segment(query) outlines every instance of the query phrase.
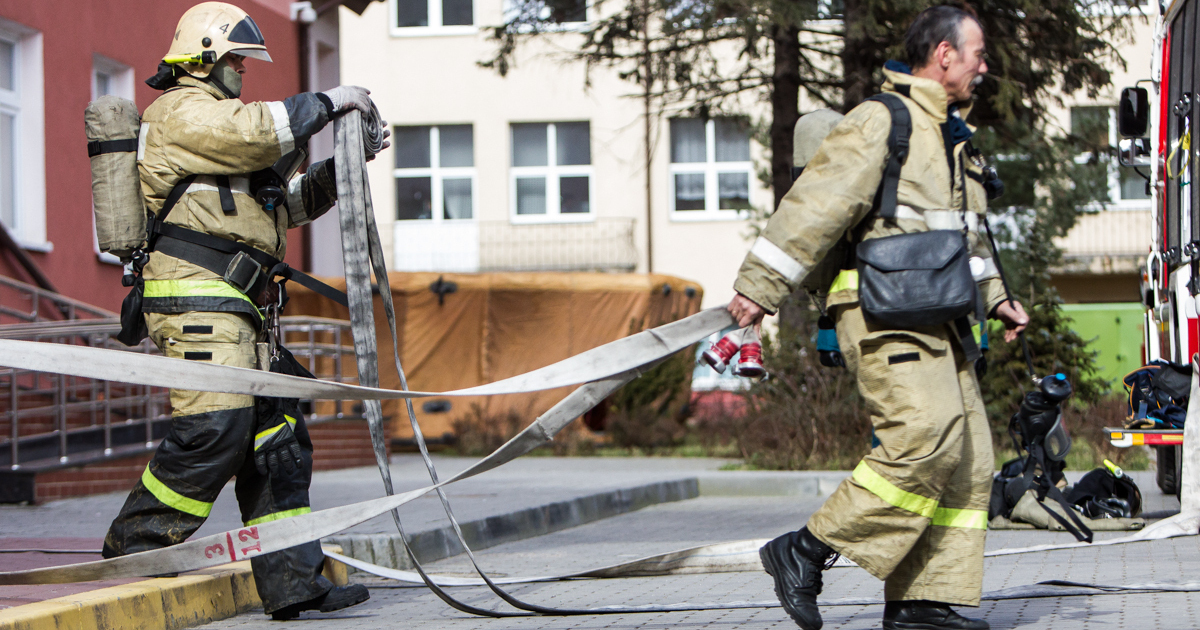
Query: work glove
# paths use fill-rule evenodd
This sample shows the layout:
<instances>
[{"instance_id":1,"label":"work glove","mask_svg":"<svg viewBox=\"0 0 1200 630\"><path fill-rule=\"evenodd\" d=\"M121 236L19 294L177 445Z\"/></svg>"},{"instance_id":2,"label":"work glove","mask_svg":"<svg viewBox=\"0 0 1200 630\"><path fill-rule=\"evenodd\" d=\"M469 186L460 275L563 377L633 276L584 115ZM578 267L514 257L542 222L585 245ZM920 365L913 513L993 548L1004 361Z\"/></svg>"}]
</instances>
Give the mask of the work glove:
<instances>
[{"instance_id":1,"label":"work glove","mask_svg":"<svg viewBox=\"0 0 1200 630\"><path fill-rule=\"evenodd\" d=\"M300 446L291 424L282 413L274 414L281 422L256 433L254 457L256 467L261 475L277 479L288 477L303 465Z\"/></svg>"},{"instance_id":2,"label":"work glove","mask_svg":"<svg viewBox=\"0 0 1200 630\"><path fill-rule=\"evenodd\" d=\"M336 116L344 113L352 109L357 109L365 116L372 115L373 103L369 97L370 91L365 88L357 86L340 86L322 93L330 99L333 109L332 113Z\"/></svg>"}]
</instances>

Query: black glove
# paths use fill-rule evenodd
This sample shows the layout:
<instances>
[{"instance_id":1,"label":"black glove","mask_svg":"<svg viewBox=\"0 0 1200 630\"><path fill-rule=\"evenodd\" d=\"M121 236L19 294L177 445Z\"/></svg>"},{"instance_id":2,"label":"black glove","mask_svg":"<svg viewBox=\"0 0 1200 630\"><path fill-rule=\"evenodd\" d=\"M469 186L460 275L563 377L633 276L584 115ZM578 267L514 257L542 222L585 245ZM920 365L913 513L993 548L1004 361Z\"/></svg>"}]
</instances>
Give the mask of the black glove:
<instances>
[{"instance_id":1,"label":"black glove","mask_svg":"<svg viewBox=\"0 0 1200 630\"><path fill-rule=\"evenodd\" d=\"M279 422L257 433L255 438L254 453L255 465L261 475L279 478L290 475L302 466L301 449L291 424L283 413L276 408L273 417L278 418Z\"/></svg>"}]
</instances>

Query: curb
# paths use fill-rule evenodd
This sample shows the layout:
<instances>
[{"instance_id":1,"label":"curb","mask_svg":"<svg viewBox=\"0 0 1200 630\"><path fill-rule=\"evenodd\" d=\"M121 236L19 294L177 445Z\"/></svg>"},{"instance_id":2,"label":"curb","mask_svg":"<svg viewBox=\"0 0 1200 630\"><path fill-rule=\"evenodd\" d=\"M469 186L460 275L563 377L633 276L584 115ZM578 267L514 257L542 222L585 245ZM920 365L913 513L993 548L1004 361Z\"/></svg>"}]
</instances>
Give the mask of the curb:
<instances>
[{"instance_id":1,"label":"curb","mask_svg":"<svg viewBox=\"0 0 1200 630\"><path fill-rule=\"evenodd\" d=\"M693 477L604 492L529 508L460 524L465 540L474 551L505 543L539 536L637 510L652 505L695 498L701 494L700 481ZM408 570L414 569L399 534L347 534L323 538L323 544L342 546L350 557L393 569ZM423 564L464 553L450 525L410 535L410 548Z\"/></svg>"},{"instance_id":2,"label":"curb","mask_svg":"<svg viewBox=\"0 0 1200 630\"><path fill-rule=\"evenodd\" d=\"M58 630L64 628L75 630L113 630L123 628L162 628L166 630L185 628L228 618L260 608L261 602L256 589L249 560L191 572L172 578L157 578L101 589L0 610L0 630ZM347 581L347 565L326 558L323 574L336 585L345 585Z\"/></svg>"},{"instance_id":3,"label":"curb","mask_svg":"<svg viewBox=\"0 0 1200 630\"><path fill-rule=\"evenodd\" d=\"M800 496L817 497L830 495L844 479L850 475L850 471L803 471L721 471L699 475L699 488L701 496L755 496L759 497L780 496Z\"/></svg>"}]
</instances>

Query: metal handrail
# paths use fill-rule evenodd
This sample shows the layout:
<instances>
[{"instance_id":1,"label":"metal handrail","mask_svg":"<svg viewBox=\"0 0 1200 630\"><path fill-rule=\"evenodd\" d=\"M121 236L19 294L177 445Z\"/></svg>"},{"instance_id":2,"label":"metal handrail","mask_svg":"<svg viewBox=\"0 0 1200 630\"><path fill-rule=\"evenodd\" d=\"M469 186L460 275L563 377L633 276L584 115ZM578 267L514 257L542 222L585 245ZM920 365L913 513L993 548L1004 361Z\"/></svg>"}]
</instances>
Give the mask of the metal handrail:
<instances>
[{"instance_id":1,"label":"metal handrail","mask_svg":"<svg viewBox=\"0 0 1200 630\"><path fill-rule=\"evenodd\" d=\"M45 470L127 456L153 450L170 425L170 405L167 389L32 371L0 368L0 406L0 426L7 424L8 439L0 441L0 465L6 465L12 470ZM0 326L0 338L56 343L64 343L151 354L160 353L149 339L131 349L112 338L120 329L120 322L113 314L80 304L25 285L29 296L67 307L74 316L84 313L96 319L57 321L34 320ZM357 379L344 374L345 366L355 366L349 321L300 316L280 318L286 347L320 379L354 383ZM345 412L344 401L323 402L307 401L310 424L338 419L361 418ZM0 285L12 288L15 282L0 279ZM22 447L31 449L32 457L22 457Z\"/></svg>"}]
</instances>

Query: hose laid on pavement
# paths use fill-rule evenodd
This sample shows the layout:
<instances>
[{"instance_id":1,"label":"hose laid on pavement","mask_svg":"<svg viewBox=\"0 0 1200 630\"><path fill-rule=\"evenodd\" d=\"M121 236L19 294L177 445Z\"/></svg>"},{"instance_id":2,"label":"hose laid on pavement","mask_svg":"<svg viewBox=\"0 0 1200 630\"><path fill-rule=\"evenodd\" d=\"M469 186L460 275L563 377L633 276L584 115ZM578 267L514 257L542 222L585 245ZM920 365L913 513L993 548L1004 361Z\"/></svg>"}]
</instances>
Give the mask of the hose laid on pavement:
<instances>
[{"instance_id":1,"label":"hose laid on pavement","mask_svg":"<svg viewBox=\"0 0 1200 630\"><path fill-rule=\"evenodd\" d=\"M255 395L364 400L377 461L388 497L224 532L165 548L110 559L64 566L0 573L0 585L74 582L190 571L268 553L331 535L391 510L419 579L452 607L471 614L494 616L613 614L778 606L773 602L554 609L522 602L498 587L521 579L492 580L481 568L464 539L442 487L496 468L548 442L568 424L654 364L729 325L733 321L724 308L705 310L682 320L621 339L538 370L485 385L448 392L409 392L399 357L394 311L365 172L364 154L383 141L378 114L362 118L356 112L335 122L337 175L348 295L361 385L356 386L292 377L280 374L95 348L0 339L0 366L169 388L184 379L191 389ZM412 397L488 395L536 391L583 384L495 452L449 480L439 481L412 409ZM448 579L428 575L412 553L395 509L431 491L438 493L447 514L480 579ZM757 570L757 549L762 540L700 547L569 576L545 577L534 580L713 572L744 566ZM380 400L405 398L410 421L433 485L393 496ZM377 351L370 279L373 270L392 334L393 352L402 390L378 389ZM1196 534L1200 511L1186 501L1184 513L1127 537L1092 543L1102 545ZM500 598L523 612L505 612L482 609L453 599L441 586L486 584ZM1099 586L1072 584L1068 587L1091 591L1158 592L1163 585ZM988 552L987 556L1029 553L1083 546L1077 543ZM368 571L412 575L337 555L348 564ZM1185 496L1197 464L1194 446L1185 456ZM1017 589L1019 597L1056 596L1040 585ZM836 600L822 605L861 605L875 600ZM1200 418L1186 425L1200 430ZM1175 585L1179 591L1195 585Z\"/></svg>"}]
</instances>

